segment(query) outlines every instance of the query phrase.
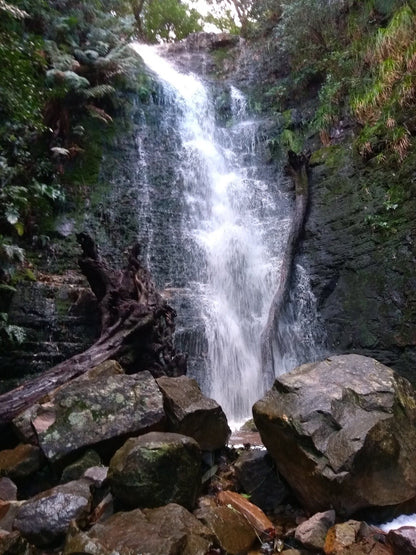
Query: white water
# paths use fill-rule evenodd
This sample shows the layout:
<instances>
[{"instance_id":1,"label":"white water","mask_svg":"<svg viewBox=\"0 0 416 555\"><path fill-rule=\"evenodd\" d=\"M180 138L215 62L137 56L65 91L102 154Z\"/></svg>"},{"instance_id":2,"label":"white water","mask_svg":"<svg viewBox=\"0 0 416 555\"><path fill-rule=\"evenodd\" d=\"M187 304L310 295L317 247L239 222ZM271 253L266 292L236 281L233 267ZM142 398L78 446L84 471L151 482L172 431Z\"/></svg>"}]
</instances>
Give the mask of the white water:
<instances>
[{"instance_id":1,"label":"white water","mask_svg":"<svg viewBox=\"0 0 416 555\"><path fill-rule=\"evenodd\" d=\"M405 526L416 527L416 514L412 514L408 515L402 515L389 522L378 525L380 529L387 533L391 530L395 530Z\"/></svg>"},{"instance_id":2,"label":"white water","mask_svg":"<svg viewBox=\"0 0 416 555\"><path fill-rule=\"evenodd\" d=\"M277 186L279 175L265 181L259 178L255 166L259 123L248 116L245 98L237 88L230 87L232 124L223 129L216 126L214 107L204 84L194 75L180 73L167 61L158 55L156 48L137 44L133 47L162 82L166 103L174 105L177 111L181 145L178 149L178 163L181 169L186 206L185 214L178 215L189 254L189 264L195 264L196 279L187 285L201 309L207 343L206 366L209 375L204 392L218 401L233 424L251 417L251 407L271 384L265 383L261 370L260 355L260 338L277 284L281 259L290 223L291 205L288 197L281 193Z\"/></svg>"}]
</instances>

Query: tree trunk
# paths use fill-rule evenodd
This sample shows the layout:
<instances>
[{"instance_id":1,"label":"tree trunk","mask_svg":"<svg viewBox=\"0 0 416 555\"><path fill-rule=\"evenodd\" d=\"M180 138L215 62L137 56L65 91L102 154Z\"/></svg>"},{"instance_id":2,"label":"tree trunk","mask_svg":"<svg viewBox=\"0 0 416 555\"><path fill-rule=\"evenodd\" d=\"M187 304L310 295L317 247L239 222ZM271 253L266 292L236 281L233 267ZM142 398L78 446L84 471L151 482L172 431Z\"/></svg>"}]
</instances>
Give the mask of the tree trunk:
<instances>
[{"instance_id":1,"label":"tree trunk","mask_svg":"<svg viewBox=\"0 0 416 555\"><path fill-rule=\"evenodd\" d=\"M124 271L111 269L104 260L100 258L94 241L85 232L77 236L84 253L79 260L80 267L98 301L101 314L101 334L99 339L87 350L64 361L37 377L0 396L0 426L8 423L18 414L55 388L73 379L102 362L111 359L118 360L126 371L137 372L147 369L156 377L163 375L177 376L186 373L186 356L176 352L173 346L173 339L175 312L156 290L148 272L141 264L138 258L140 251L139 244L133 247L129 256L127 265Z\"/></svg>"},{"instance_id":2,"label":"tree trunk","mask_svg":"<svg viewBox=\"0 0 416 555\"><path fill-rule=\"evenodd\" d=\"M274 348L279 348L278 323L287 300L293 268L294 254L304 225L308 202L309 175L308 177L310 153L298 155L290 150L288 154L289 163L287 167L294 181L295 193L295 211L289 234L285 252L283 258L281 272L277 290L275 294L270 308L267 322L262 334L261 343L262 365L263 374L267 387L271 386L275 377L274 359L273 352Z\"/></svg>"}]
</instances>

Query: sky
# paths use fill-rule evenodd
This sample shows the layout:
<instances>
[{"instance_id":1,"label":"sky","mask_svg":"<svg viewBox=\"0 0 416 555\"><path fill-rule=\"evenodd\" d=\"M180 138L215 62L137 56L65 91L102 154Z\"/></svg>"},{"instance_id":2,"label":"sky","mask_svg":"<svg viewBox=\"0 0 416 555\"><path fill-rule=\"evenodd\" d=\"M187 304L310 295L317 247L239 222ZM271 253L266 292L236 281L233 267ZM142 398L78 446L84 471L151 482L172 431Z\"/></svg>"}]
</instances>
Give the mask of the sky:
<instances>
[{"instance_id":1,"label":"sky","mask_svg":"<svg viewBox=\"0 0 416 555\"><path fill-rule=\"evenodd\" d=\"M200 13L203 15L207 15L208 12L209 14L209 7L207 3L203 0L199 0L196 2L192 2L185 0L185 1L193 7Z\"/></svg>"}]
</instances>

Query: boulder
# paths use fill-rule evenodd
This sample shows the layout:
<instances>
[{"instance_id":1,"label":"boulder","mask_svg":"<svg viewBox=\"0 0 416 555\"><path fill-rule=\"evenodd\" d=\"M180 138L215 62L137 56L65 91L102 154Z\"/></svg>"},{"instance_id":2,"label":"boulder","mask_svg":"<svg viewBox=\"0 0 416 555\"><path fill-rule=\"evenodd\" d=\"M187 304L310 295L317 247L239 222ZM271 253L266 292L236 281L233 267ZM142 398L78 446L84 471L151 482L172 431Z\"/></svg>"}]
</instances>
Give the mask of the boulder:
<instances>
[{"instance_id":1,"label":"boulder","mask_svg":"<svg viewBox=\"0 0 416 555\"><path fill-rule=\"evenodd\" d=\"M12 501L17 499L17 487L15 483L11 479L7 477L2 477L0 480L0 501Z\"/></svg>"},{"instance_id":2,"label":"boulder","mask_svg":"<svg viewBox=\"0 0 416 555\"><path fill-rule=\"evenodd\" d=\"M106 520L114 514L114 500L112 494L108 493L97 505L94 509L92 513L89 518L89 524L92 525L102 521Z\"/></svg>"},{"instance_id":3,"label":"boulder","mask_svg":"<svg viewBox=\"0 0 416 555\"><path fill-rule=\"evenodd\" d=\"M256 533L245 517L235 510L227 506L207 506L197 511L196 515L212 532L216 536L218 543L225 552L231 555L237 555L241 553L246 553L254 543L257 538Z\"/></svg>"},{"instance_id":4,"label":"boulder","mask_svg":"<svg viewBox=\"0 0 416 555\"><path fill-rule=\"evenodd\" d=\"M367 527L364 523L354 520L348 520L348 521L332 526L327 534L326 540L323 546L326 555L335 555L350 547L355 544L365 535L362 531L363 527Z\"/></svg>"},{"instance_id":5,"label":"boulder","mask_svg":"<svg viewBox=\"0 0 416 555\"><path fill-rule=\"evenodd\" d=\"M317 513L307 520L302 523L296 528L295 535L295 539L301 543L306 548L314 550L322 550L325 544L325 540L328 530L334 525L336 516L334 510L330 510L321 513Z\"/></svg>"},{"instance_id":6,"label":"boulder","mask_svg":"<svg viewBox=\"0 0 416 555\"><path fill-rule=\"evenodd\" d=\"M46 491L23 503L17 513L13 526L31 543L39 547L47 546L63 539L69 528L71 521L85 524L90 510L92 499L88 482L80 480L75 482L69 482Z\"/></svg>"},{"instance_id":7,"label":"boulder","mask_svg":"<svg viewBox=\"0 0 416 555\"><path fill-rule=\"evenodd\" d=\"M4 501L0 500L0 531L7 531L11 532L13 529L13 524L17 514L23 502L21 501Z\"/></svg>"},{"instance_id":8,"label":"boulder","mask_svg":"<svg viewBox=\"0 0 416 555\"><path fill-rule=\"evenodd\" d=\"M228 426L226 417L220 405L214 400L204 396L195 380L184 376L174 378L162 377L156 380L163 394L165 410L168 418L168 430L194 438L199 444L202 450L213 450L221 448L226 444L231 432Z\"/></svg>"},{"instance_id":9,"label":"boulder","mask_svg":"<svg viewBox=\"0 0 416 555\"><path fill-rule=\"evenodd\" d=\"M261 450L250 450L242 453L234 464L238 481L245 493L250 495L250 500L264 511L271 511L279 505L283 503L288 494L287 488L278 475L274 463L269 454Z\"/></svg>"},{"instance_id":10,"label":"boulder","mask_svg":"<svg viewBox=\"0 0 416 555\"><path fill-rule=\"evenodd\" d=\"M24 478L36 472L40 468L41 462L41 452L39 448L35 446L27 444L19 444L14 448L0 451L0 475L5 475L15 480L16 479Z\"/></svg>"},{"instance_id":11,"label":"boulder","mask_svg":"<svg viewBox=\"0 0 416 555\"><path fill-rule=\"evenodd\" d=\"M20 533L16 531L10 532L0 530L0 554L19 554L26 555L34 552L33 551L28 544L26 540L22 537Z\"/></svg>"},{"instance_id":12,"label":"boulder","mask_svg":"<svg viewBox=\"0 0 416 555\"><path fill-rule=\"evenodd\" d=\"M274 459L280 473L287 481L304 507L313 513L333 507L339 515L350 515L359 509L394 506L416 498L416 466L413 461L416 450L416 393L411 384L392 370L373 359L357 355L334 356L321 362L303 365L277 379L272 388L253 408L254 418L264 444Z\"/></svg>"},{"instance_id":13,"label":"boulder","mask_svg":"<svg viewBox=\"0 0 416 555\"><path fill-rule=\"evenodd\" d=\"M50 395L47 401L29 409L26 413L36 433L39 444L46 457L52 462L56 462L65 456L82 448L120 439L130 435L142 434L152 429L163 429L165 417L163 406L163 397L153 377L148 370L134 375L117 374L107 375L104 380L102 374L95 376L90 374L89 379L84 378L75 380L63 386ZM15 422L23 430L27 428L22 415Z\"/></svg>"},{"instance_id":14,"label":"boulder","mask_svg":"<svg viewBox=\"0 0 416 555\"><path fill-rule=\"evenodd\" d=\"M102 466L94 466L87 469L82 476L82 477L91 482L92 486L93 484L95 488L100 488L104 486L107 479L108 473L108 467L100 465Z\"/></svg>"},{"instance_id":15,"label":"boulder","mask_svg":"<svg viewBox=\"0 0 416 555\"><path fill-rule=\"evenodd\" d=\"M261 509L252 503L243 496L235 492L227 490L228 491L221 491L217 494L216 499L219 504L233 509L242 515L252 527L255 531L257 536L263 541L267 542L275 540L276 534L276 530L274 525Z\"/></svg>"},{"instance_id":16,"label":"boulder","mask_svg":"<svg viewBox=\"0 0 416 555\"><path fill-rule=\"evenodd\" d=\"M193 508L200 488L201 480L201 451L196 441L186 436L172 433L152 432L137 438L130 438L115 454L110 462L108 477L113 495L125 505L129 507L156 507L172 503L176 503L188 508Z\"/></svg>"},{"instance_id":17,"label":"boulder","mask_svg":"<svg viewBox=\"0 0 416 555\"><path fill-rule=\"evenodd\" d=\"M71 481L77 480L81 478L86 470L92 467L100 466L101 462L100 456L93 450L89 450L84 453L82 457L78 459L64 469L62 473L61 479L61 483L65 483Z\"/></svg>"},{"instance_id":18,"label":"boulder","mask_svg":"<svg viewBox=\"0 0 416 555\"><path fill-rule=\"evenodd\" d=\"M388 540L391 546L394 555L414 555L416 552L416 528L412 526L404 526L395 530L391 530L388 534Z\"/></svg>"},{"instance_id":19,"label":"boulder","mask_svg":"<svg viewBox=\"0 0 416 555\"><path fill-rule=\"evenodd\" d=\"M87 533L80 533L68 538L63 553L65 555L73 555L81 553L93 555L108 555L116 553L120 555L129 555L136 553L158 555L206 555L214 539L212 533L190 513L184 508L176 504L170 504L156 509L135 510L117 513L104 522L97 524Z\"/></svg>"},{"instance_id":20,"label":"boulder","mask_svg":"<svg viewBox=\"0 0 416 555\"><path fill-rule=\"evenodd\" d=\"M323 551L327 555L392 555L391 549L385 542L385 536L379 533L380 531L367 525L366 523L354 520L350 520L335 525L328 531Z\"/></svg>"}]
</instances>

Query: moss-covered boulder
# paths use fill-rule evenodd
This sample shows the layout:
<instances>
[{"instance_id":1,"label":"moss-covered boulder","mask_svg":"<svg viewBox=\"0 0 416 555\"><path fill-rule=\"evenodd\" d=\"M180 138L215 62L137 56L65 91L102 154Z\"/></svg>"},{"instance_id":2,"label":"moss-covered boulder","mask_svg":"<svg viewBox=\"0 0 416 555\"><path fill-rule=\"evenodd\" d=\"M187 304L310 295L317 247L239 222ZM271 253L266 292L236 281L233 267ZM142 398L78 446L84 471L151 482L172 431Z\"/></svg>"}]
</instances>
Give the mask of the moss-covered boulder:
<instances>
[{"instance_id":1,"label":"moss-covered boulder","mask_svg":"<svg viewBox=\"0 0 416 555\"><path fill-rule=\"evenodd\" d=\"M14 422L23 435L29 426L36 431L36 438L45 456L52 462L58 461L70 454L89 446L120 442L125 437L146 433L151 429L163 429L165 418L162 395L152 375L147 371L132 375L125 375L117 363L108 361L80 378L63 386L50 395L46 401L29 409Z\"/></svg>"},{"instance_id":2,"label":"moss-covered boulder","mask_svg":"<svg viewBox=\"0 0 416 555\"><path fill-rule=\"evenodd\" d=\"M360 509L395 506L416 498L416 467L414 463L416 448L416 392L409 382L376 360L358 355L334 356L321 362L303 365L276 380L273 387L253 408L254 419L265 445L275 461L278 469L306 508L312 512L334 508L340 515L349 515Z\"/></svg>"},{"instance_id":3,"label":"moss-covered boulder","mask_svg":"<svg viewBox=\"0 0 416 555\"><path fill-rule=\"evenodd\" d=\"M137 438L130 438L115 454L111 460L108 475L113 495L127 507L156 507L165 505L169 503L177 503L187 508L193 508L200 488L201 478L201 454L200 449L196 441L186 436L172 433L152 432Z\"/></svg>"}]
</instances>

